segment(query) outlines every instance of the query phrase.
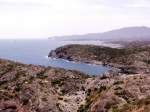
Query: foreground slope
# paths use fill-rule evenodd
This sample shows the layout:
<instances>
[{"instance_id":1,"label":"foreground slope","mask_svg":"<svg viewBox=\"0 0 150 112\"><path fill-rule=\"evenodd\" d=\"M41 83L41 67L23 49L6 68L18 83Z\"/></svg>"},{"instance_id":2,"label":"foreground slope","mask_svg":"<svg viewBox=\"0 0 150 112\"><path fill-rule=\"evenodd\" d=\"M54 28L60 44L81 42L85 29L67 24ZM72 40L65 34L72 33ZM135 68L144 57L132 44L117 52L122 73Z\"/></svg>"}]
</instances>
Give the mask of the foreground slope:
<instances>
[{"instance_id":1,"label":"foreground slope","mask_svg":"<svg viewBox=\"0 0 150 112\"><path fill-rule=\"evenodd\" d=\"M81 73L74 71L68 71L61 69L53 68L49 67L47 68L40 66L26 65L9 61L5 60L0 60L0 112L60 112L62 111L66 112L73 111L77 111L78 107L82 101L84 97L83 88L83 86L85 83L87 76Z\"/></svg>"},{"instance_id":2,"label":"foreground slope","mask_svg":"<svg viewBox=\"0 0 150 112\"><path fill-rule=\"evenodd\" d=\"M119 74L112 72L100 76L90 77L76 71L69 71L61 69L48 67L48 68L42 66L26 65L5 60L0 59L0 112L149 112L150 110L150 74L138 74L134 75L132 74L128 75L124 74Z\"/></svg>"}]
</instances>

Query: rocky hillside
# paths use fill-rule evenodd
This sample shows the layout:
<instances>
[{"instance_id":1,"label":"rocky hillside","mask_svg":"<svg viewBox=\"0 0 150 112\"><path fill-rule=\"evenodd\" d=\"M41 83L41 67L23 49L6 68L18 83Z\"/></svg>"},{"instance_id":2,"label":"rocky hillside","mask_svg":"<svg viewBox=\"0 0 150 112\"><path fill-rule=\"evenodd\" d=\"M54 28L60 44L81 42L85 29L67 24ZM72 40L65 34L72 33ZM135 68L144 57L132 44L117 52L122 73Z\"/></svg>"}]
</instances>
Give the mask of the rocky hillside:
<instances>
[{"instance_id":1,"label":"rocky hillside","mask_svg":"<svg viewBox=\"0 0 150 112\"><path fill-rule=\"evenodd\" d=\"M42 66L26 65L5 60L0 59L0 112L150 112L150 74L138 74L134 75L132 74L128 75L124 74L119 74L112 72L100 76L90 77L76 71L69 71L62 69L48 67L48 68Z\"/></svg>"},{"instance_id":2,"label":"rocky hillside","mask_svg":"<svg viewBox=\"0 0 150 112\"><path fill-rule=\"evenodd\" d=\"M9 61L5 60L0 60L0 112L63 112L76 112L81 102L83 101L84 97L84 85L88 76L85 75L81 73L74 71L67 71L62 69L54 68L49 67L47 68L40 66L26 65Z\"/></svg>"},{"instance_id":3,"label":"rocky hillside","mask_svg":"<svg viewBox=\"0 0 150 112\"><path fill-rule=\"evenodd\" d=\"M149 85L150 75L138 74L140 75L121 75L119 76L113 75L98 77L90 79L87 80L88 85L86 89L87 92L85 102L84 104L80 106L79 110L81 110L78 112L149 112L150 110L150 89L148 85Z\"/></svg>"}]
</instances>

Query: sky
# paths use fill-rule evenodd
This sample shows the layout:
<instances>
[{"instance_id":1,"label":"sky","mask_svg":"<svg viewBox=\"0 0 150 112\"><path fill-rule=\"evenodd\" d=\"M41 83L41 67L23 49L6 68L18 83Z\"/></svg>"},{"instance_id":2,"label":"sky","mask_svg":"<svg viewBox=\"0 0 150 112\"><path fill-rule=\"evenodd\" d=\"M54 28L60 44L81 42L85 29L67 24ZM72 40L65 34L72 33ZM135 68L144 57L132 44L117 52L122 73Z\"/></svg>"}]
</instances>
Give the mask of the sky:
<instances>
[{"instance_id":1,"label":"sky","mask_svg":"<svg viewBox=\"0 0 150 112\"><path fill-rule=\"evenodd\" d=\"M77 34L96 33L124 27L133 26L150 26L150 20L149 22L150 14L150 0L0 0L0 39L9 38L15 38L19 39L28 38L47 38L53 36L70 35Z\"/></svg>"}]
</instances>

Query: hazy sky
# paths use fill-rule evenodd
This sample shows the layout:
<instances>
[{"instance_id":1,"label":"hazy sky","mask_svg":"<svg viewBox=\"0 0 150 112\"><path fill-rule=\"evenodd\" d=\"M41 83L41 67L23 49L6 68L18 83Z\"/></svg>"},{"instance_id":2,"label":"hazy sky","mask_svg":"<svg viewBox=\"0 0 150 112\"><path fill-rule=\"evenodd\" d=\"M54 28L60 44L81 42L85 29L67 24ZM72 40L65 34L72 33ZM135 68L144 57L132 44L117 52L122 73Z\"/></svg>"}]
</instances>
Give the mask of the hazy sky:
<instances>
[{"instance_id":1,"label":"hazy sky","mask_svg":"<svg viewBox=\"0 0 150 112\"><path fill-rule=\"evenodd\" d=\"M150 26L150 0L0 0L0 38L46 38L51 36L60 35L81 34L88 33L101 32L117 28L129 26Z\"/></svg>"}]
</instances>

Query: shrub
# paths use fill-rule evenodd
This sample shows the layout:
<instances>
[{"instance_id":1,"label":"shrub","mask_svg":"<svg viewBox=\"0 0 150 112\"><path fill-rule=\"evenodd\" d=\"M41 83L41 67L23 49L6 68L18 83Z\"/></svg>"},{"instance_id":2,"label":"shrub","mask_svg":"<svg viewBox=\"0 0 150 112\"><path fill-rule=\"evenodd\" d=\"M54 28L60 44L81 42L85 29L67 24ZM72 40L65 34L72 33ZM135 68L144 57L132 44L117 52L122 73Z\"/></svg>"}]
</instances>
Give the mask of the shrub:
<instances>
[{"instance_id":1,"label":"shrub","mask_svg":"<svg viewBox=\"0 0 150 112\"><path fill-rule=\"evenodd\" d=\"M21 99L21 101L23 105L27 105L29 101L29 99L25 96L24 95Z\"/></svg>"},{"instance_id":2,"label":"shrub","mask_svg":"<svg viewBox=\"0 0 150 112\"><path fill-rule=\"evenodd\" d=\"M115 81L113 85L117 85L125 83L122 81L116 81L116 83Z\"/></svg>"},{"instance_id":3,"label":"shrub","mask_svg":"<svg viewBox=\"0 0 150 112\"><path fill-rule=\"evenodd\" d=\"M62 86L64 83L64 81L60 79L55 79L51 81L51 83L54 87L55 85Z\"/></svg>"}]
</instances>

